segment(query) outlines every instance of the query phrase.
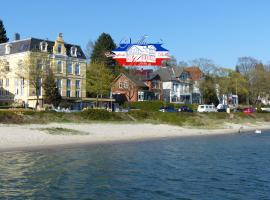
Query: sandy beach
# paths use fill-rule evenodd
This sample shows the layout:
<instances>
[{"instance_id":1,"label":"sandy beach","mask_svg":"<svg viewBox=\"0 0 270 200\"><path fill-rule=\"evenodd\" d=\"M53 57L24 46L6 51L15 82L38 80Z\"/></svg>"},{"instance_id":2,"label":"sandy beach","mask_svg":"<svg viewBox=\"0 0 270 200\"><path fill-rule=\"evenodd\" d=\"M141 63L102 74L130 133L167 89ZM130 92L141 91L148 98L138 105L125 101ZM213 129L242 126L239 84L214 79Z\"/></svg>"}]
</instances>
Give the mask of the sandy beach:
<instances>
[{"instance_id":1,"label":"sandy beach","mask_svg":"<svg viewBox=\"0 0 270 200\"><path fill-rule=\"evenodd\" d=\"M240 129L241 133L249 131L254 131L257 129L270 129L270 123L242 124L244 125L236 124L225 124L222 128L216 129L200 129L190 128L161 124L157 125L153 124L116 124L102 123L80 124L59 124L54 123L50 124L12 125L0 124L0 151L3 151L19 149L43 148L52 146L65 145L95 143L101 143L117 141L125 141L140 140L164 138L175 137L184 137L189 136L208 135L231 134L238 134Z\"/></svg>"}]
</instances>

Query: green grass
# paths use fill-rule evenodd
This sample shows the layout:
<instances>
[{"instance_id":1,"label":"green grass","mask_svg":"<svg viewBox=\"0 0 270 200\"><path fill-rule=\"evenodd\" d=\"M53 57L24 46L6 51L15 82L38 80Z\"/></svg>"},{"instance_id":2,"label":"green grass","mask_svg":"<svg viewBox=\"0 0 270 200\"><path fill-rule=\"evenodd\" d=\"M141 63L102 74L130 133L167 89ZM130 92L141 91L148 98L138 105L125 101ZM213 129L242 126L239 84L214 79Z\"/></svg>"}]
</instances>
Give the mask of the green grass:
<instances>
[{"instance_id":1,"label":"green grass","mask_svg":"<svg viewBox=\"0 0 270 200\"><path fill-rule=\"evenodd\" d=\"M89 109L82 112L74 113L59 113L51 111L52 112L47 111L41 112L32 111L19 109L20 110L0 110L0 123L9 124L36 124L59 123L128 123L144 123L165 124L169 124L188 127L215 128L220 127L226 122L242 124L243 123L270 122L270 113L254 113L250 115L247 115L243 113L234 113L234 119L230 119L228 113L165 113L157 111L134 110L127 113L114 113L99 109Z\"/></svg>"}]
</instances>

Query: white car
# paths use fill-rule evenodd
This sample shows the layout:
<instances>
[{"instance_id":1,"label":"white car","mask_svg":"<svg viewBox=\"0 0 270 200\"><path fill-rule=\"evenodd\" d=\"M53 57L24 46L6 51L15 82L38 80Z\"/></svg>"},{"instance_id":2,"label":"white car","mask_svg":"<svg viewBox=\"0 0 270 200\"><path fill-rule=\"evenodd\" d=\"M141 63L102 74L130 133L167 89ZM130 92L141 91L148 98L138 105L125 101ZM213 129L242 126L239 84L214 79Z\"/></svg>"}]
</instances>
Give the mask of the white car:
<instances>
[{"instance_id":1,"label":"white car","mask_svg":"<svg viewBox=\"0 0 270 200\"><path fill-rule=\"evenodd\" d=\"M204 104L206 105L199 105L197 111L200 112L217 112L217 110L214 105L208 105Z\"/></svg>"}]
</instances>

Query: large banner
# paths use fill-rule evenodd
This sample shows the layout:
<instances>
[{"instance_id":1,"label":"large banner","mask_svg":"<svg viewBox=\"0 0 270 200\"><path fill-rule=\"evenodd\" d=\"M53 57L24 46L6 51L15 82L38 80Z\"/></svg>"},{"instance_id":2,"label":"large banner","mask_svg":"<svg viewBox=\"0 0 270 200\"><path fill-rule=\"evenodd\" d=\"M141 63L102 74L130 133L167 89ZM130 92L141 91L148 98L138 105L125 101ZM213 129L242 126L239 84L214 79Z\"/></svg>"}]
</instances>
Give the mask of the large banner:
<instances>
[{"instance_id":1,"label":"large banner","mask_svg":"<svg viewBox=\"0 0 270 200\"><path fill-rule=\"evenodd\" d=\"M113 51L111 55L113 59L114 59L122 66L162 66L162 61L171 59L170 58L169 51L166 49L162 47L162 44L156 43L147 43L142 41L144 40L142 40L137 43L125 43L120 43L118 47Z\"/></svg>"}]
</instances>

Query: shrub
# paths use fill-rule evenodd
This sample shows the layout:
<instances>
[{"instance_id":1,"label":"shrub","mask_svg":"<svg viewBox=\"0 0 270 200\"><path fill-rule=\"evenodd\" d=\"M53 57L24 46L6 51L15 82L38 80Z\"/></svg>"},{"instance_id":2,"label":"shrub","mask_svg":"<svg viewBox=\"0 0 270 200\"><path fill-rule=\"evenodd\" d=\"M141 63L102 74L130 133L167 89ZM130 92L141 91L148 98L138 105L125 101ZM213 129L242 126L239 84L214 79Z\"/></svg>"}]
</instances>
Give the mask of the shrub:
<instances>
[{"instance_id":1,"label":"shrub","mask_svg":"<svg viewBox=\"0 0 270 200\"><path fill-rule=\"evenodd\" d=\"M122 118L118 115L115 113L113 113L103 109L88 109L86 110L82 111L84 112L78 113L78 114L85 119L92 120L121 120Z\"/></svg>"},{"instance_id":2,"label":"shrub","mask_svg":"<svg viewBox=\"0 0 270 200\"><path fill-rule=\"evenodd\" d=\"M150 115L150 113L142 110L133 110L135 111L130 111L129 114L133 117L138 120L147 119Z\"/></svg>"}]
</instances>

